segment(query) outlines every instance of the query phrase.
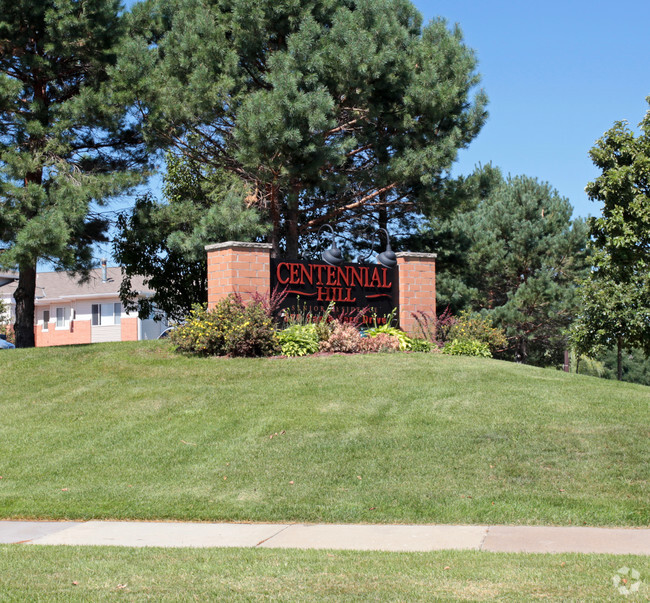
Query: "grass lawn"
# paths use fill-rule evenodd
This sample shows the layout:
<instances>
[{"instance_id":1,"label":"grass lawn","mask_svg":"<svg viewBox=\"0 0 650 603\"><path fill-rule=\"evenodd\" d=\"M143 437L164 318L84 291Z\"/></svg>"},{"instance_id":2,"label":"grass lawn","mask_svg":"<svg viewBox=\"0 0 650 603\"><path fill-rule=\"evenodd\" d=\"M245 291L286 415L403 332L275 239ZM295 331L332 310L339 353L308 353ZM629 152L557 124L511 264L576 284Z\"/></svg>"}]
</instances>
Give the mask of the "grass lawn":
<instances>
[{"instance_id":1,"label":"grass lawn","mask_svg":"<svg viewBox=\"0 0 650 603\"><path fill-rule=\"evenodd\" d=\"M0 600L21 600L99 601L108 599L143 600L276 600L299 601L349 600L405 601L436 600L527 600L647 601L650 558L637 556L576 555L522 555L450 551L430 553L403 553L230 549L134 549L115 547L44 547L10 545L0 547ZM642 582L638 593L625 597L614 588L613 578L623 566L640 573Z\"/></svg>"},{"instance_id":2,"label":"grass lawn","mask_svg":"<svg viewBox=\"0 0 650 603\"><path fill-rule=\"evenodd\" d=\"M167 341L3 351L0 366L4 394L0 407L0 518L91 518L262 521L535 524L637 526L649 524L648 460L650 388L490 360L423 354L339 356L292 359L196 359L175 355Z\"/></svg>"}]
</instances>

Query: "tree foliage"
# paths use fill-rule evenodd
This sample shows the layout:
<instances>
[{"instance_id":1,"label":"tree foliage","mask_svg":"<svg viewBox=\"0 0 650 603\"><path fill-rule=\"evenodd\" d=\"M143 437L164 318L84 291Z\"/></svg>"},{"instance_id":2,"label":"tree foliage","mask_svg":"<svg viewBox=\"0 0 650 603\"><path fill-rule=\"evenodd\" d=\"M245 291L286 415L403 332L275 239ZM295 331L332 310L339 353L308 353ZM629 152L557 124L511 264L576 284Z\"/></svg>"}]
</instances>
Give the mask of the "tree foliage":
<instances>
[{"instance_id":1,"label":"tree foliage","mask_svg":"<svg viewBox=\"0 0 650 603\"><path fill-rule=\"evenodd\" d=\"M590 199L602 203L602 217L590 219L590 229L595 248L601 251L611 265L622 269L630 275L647 270L650 263L650 110L639 125L640 135L635 135L625 121L619 121L599 139L589 153L593 162L602 174L584 188Z\"/></svg>"},{"instance_id":2,"label":"tree foliage","mask_svg":"<svg viewBox=\"0 0 650 603\"><path fill-rule=\"evenodd\" d=\"M124 50L119 71L125 89L134 91L134 102L140 113L144 132L152 145L165 147L211 169L212 173L231 172L247 186L240 193L258 208L271 227L269 237L275 252L296 256L300 240L327 223L337 222L343 227L376 220L381 223L414 210L446 174L458 151L476 136L486 117L484 94L471 95L478 82L473 52L464 45L458 27L450 31L442 19L422 27L420 14L408 0L150 0L135 7L131 23L132 39Z\"/></svg>"},{"instance_id":3,"label":"tree foliage","mask_svg":"<svg viewBox=\"0 0 650 603\"><path fill-rule=\"evenodd\" d=\"M636 349L628 350L623 355L621 365L621 376L620 380L650 386L650 358L641 350L637 348ZM604 371L603 377L610 379L618 379L618 355L616 350L608 350L601 358Z\"/></svg>"},{"instance_id":4,"label":"tree foliage","mask_svg":"<svg viewBox=\"0 0 650 603\"><path fill-rule=\"evenodd\" d=\"M107 79L107 70L116 60L115 48L123 33L119 0L46 0L39 2L17 0L3 3L0 13L0 250L0 263L4 268L19 268L19 281L16 293L16 341L22 347L34 345L34 298L37 261L44 259L61 269L85 270L92 265L92 243L103 238L107 223L99 216L91 214L91 203L100 203L140 181L143 176L139 168L145 161L139 134L125 116L123 99L107 94L103 87Z\"/></svg>"},{"instance_id":5,"label":"tree foliage","mask_svg":"<svg viewBox=\"0 0 650 603\"><path fill-rule=\"evenodd\" d=\"M434 220L430 246L438 253L438 307L449 307L455 312L465 309L487 312L497 326L504 329L509 341L509 356L523 362L543 364L558 364L565 346L565 329L570 324L576 308L575 280L587 270L587 232L584 220L571 220L572 208L567 199L563 198L549 185L525 176L504 179L489 165L458 184L454 192L464 198L466 210L441 221Z\"/></svg>"},{"instance_id":6,"label":"tree foliage","mask_svg":"<svg viewBox=\"0 0 650 603\"><path fill-rule=\"evenodd\" d=\"M602 217L590 219L590 230L595 250L594 269L582 288L583 298L579 320L575 327L573 339L579 353L596 354L607 348L616 347L618 359L618 379L622 376L622 350L638 347L650 355L650 110L639 125L640 134L636 135L625 122L618 122L598 140L590 153L593 162L603 173L587 186L586 191L591 199L602 203Z\"/></svg>"},{"instance_id":7,"label":"tree foliage","mask_svg":"<svg viewBox=\"0 0 650 603\"><path fill-rule=\"evenodd\" d=\"M601 266L583 281L581 288L581 302L576 322L572 329L572 342L578 353L599 357L611 348L617 349L618 365L618 379L622 377L622 358L624 350L640 346L646 354L650 353L650 305L647 291L650 290L649 275L641 276L637 280L627 281L615 279L610 270ZM602 257L598 262L602 264Z\"/></svg>"},{"instance_id":8,"label":"tree foliage","mask_svg":"<svg viewBox=\"0 0 650 603\"><path fill-rule=\"evenodd\" d=\"M138 198L132 211L118 217L118 233L114 241L114 257L123 266L124 276L121 286L121 299L127 310L138 310L143 318L160 309L171 319L179 320L189 314L194 305L207 303L207 269L205 244L227 240L249 240L264 232L257 211L242 202L242 182L227 171L206 175L205 168L189 160L168 155L163 188L163 201L157 201L147 194ZM156 293L151 297L141 298L131 281L137 275L144 276L147 283Z\"/></svg>"}]
</instances>

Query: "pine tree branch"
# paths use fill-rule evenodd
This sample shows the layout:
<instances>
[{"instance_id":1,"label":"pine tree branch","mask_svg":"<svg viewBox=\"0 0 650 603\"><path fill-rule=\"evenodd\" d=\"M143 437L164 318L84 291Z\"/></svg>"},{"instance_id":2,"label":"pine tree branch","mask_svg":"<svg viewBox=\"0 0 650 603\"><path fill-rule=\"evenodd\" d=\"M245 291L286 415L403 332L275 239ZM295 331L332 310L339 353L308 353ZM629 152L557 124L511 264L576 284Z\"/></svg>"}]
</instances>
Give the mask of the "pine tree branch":
<instances>
[{"instance_id":1,"label":"pine tree branch","mask_svg":"<svg viewBox=\"0 0 650 603\"><path fill-rule=\"evenodd\" d=\"M308 230L327 222L347 211L356 209L362 206L372 199L397 187L398 183L395 182L391 184L375 191L354 202L338 208L335 208L323 216L308 221L304 226L304 230ZM383 204L374 204L375 208Z\"/></svg>"}]
</instances>

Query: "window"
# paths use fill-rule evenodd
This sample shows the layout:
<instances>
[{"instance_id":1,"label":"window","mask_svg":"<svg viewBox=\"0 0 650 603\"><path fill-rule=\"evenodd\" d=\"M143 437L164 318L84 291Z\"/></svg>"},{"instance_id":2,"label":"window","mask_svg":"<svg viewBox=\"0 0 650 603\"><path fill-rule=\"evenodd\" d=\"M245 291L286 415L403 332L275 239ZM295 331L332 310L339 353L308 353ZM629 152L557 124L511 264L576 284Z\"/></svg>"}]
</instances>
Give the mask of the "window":
<instances>
[{"instance_id":1,"label":"window","mask_svg":"<svg viewBox=\"0 0 650 603\"><path fill-rule=\"evenodd\" d=\"M50 315L50 311L48 310L44 310L43 313L43 326L42 330L44 331L48 331L49 327Z\"/></svg>"},{"instance_id":2,"label":"window","mask_svg":"<svg viewBox=\"0 0 650 603\"><path fill-rule=\"evenodd\" d=\"M121 324L121 314L122 308L121 303L110 303L108 304L92 304L92 326L98 326L117 325Z\"/></svg>"},{"instance_id":3,"label":"window","mask_svg":"<svg viewBox=\"0 0 650 603\"><path fill-rule=\"evenodd\" d=\"M67 328L69 319L69 308L61 307L56 308L56 328L59 329Z\"/></svg>"}]
</instances>

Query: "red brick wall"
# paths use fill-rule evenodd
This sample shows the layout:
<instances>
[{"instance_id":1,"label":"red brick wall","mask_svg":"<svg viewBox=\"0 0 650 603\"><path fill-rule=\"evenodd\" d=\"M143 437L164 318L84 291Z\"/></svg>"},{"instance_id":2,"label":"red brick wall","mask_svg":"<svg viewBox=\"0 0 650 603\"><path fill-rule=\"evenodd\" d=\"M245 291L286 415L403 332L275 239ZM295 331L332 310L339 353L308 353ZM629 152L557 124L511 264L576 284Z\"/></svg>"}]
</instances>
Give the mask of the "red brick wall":
<instances>
[{"instance_id":1,"label":"red brick wall","mask_svg":"<svg viewBox=\"0 0 650 603\"><path fill-rule=\"evenodd\" d=\"M400 327L408 333L417 335L417 323L412 314L420 311L425 312L432 317L436 317L436 275L435 264L436 254L429 254L404 252L396 254L399 268L399 305Z\"/></svg>"},{"instance_id":2,"label":"red brick wall","mask_svg":"<svg viewBox=\"0 0 650 603\"><path fill-rule=\"evenodd\" d=\"M245 299L249 299L254 291L263 294L268 293L270 289L270 253L271 245L263 243L226 242L207 246L208 278L208 307L213 308L217 301L231 293L238 292Z\"/></svg>"},{"instance_id":3,"label":"red brick wall","mask_svg":"<svg viewBox=\"0 0 650 603\"><path fill-rule=\"evenodd\" d=\"M42 325L34 326L35 336L35 343L36 347L41 347L78 344L85 344L91 342L91 320L71 320L69 329L56 329L54 323L50 322L48 331L42 331Z\"/></svg>"},{"instance_id":4,"label":"red brick wall","mask_svg":"<svg viewBox=\"0 0 650 603\"><path fill-rule=\"evenodd\" d=\"M121 341L138 341L138 318L129 318L121 317Z\"/></svg>"}]
</instances>

